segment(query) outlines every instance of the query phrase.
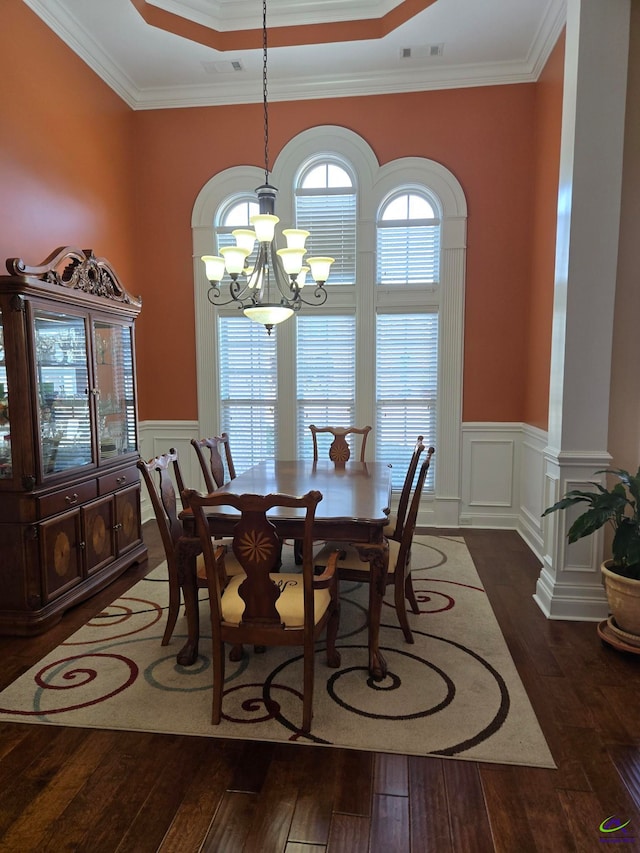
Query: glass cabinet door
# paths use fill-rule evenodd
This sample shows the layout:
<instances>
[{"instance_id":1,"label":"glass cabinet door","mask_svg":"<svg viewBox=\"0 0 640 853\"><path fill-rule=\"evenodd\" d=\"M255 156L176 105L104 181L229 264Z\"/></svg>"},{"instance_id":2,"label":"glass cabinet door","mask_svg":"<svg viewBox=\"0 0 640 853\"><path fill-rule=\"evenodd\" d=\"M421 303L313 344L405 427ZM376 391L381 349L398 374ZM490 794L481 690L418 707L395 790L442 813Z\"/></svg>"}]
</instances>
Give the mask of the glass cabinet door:
<instances>
[{"instance_id":1,"label":"glass cabinet door","mask_svg":"<svg viewBox=\"0 0 640 853\"><path fill-rule=\"evenodd\" d=\"M109 458L137 450L134 395L134 373L132 339L132 326L102 321L94 321L94 341L96 365L96 382L98 394L98 440L100 459L105 460Z\"/></svg>"},{"instance_id":2,"label":"glass cabinet door","mask_svg":"<svg viewBox=\"0 0 640 853\"><path fill-rule=\"evenodd\" d=\"M9 406L9 391L7 381L4 342L4 336L2 318L2 313L0 310L0 478L11 478L13 469L12 461L10 435Z\"/></svg>"},{"instance_id":3,"label":"glass cabinet door","mask_svg":"<svg viewBox=\"0 0 640 853\"><path fill-rule=\"evenodd\" d=\"M39 425L41 440L41 461L43 476L93 463L89 392L87 333L85 322L82 317L51 312L43 309L34 309L34 341L37 401L39 412Z\"/></svg>"}]
</instances>

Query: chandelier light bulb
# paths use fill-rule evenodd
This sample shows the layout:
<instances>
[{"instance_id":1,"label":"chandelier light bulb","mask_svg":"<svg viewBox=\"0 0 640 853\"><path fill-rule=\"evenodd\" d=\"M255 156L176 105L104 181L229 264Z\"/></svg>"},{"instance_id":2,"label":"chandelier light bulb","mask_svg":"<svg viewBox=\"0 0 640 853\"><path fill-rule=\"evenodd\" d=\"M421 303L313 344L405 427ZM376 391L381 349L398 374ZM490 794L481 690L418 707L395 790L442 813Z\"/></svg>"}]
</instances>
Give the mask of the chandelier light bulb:
<instances>
[{"instance_id":1,"label":"chandelier light bulb","mask_svg":"<svg viewBox=\"0 0 640 853\"><path fill-rule=\"evenodd\" d=\"M217 256L206 255L201 258L205 265L205 273L208 280L214 282L220 282L224 276L225 268L225 262L223 257Z\"/></svg>"},{"instance_id":2,"label":"chandelier light bulb","mask_svg":"<svg viewBox=\"0 0 640 853\"><path fill-rule=\"evenodd\" d=\"M293 315L293 309L287 306L276 304L263 303L261 304L250 305L244 308L243 312L250 320L264 325L267 329L268 334L271 334L271 328L275 325L285 321Z\"/></svg>"},{"instance_id":3,"label":"chandelier light bulb","mask_svg":"<svg viewBox=\"0 0 640 853\"><path fill-rule=\"evenodd\" d=\"M304 248L284 248L276 251L281 260L286 273L289 275L296 275L301 271L303 263L303 258L305 254Z\"/></svg>"},{"instance_id":4,"label":"chandelier light bulb","mask_svg":"<svg viewBox=\"0 0 640 853\"><path fill-rule=\"evenodd\" d=\"M300 290L305 286L306 276L310 269L308 266L302 266L302 267L295 280L298 287Z\"/></svg>"},{"instance_id":5,"label":"chandelier light bulb","mask_svg":"<svg viewBox=\"0 0 640 853\"><path fill-rule=\"evenodd\" d=\"M304 249L306 239L310 236L310 232L302 229L296 229L293 228L289 229L284 229L282 233L287 242L287 248L291 248L296 249L300 248Z\"/></svg>"},{"instance_id":6,"label":"chandelier light bulb","mask_svg":"<svg viewBox=\"0 0 640 853\"><path fill-rule=\"evenodd\" d=\"M254 227L257 240L260 242L272 242L275 232L275 226L279 221L279 217L273 214L256 214L250 218L250 224Z\"/></svg>"},{"instance_id":7,"label":"chandelier light bulb","mask_svg":"<svg viewBox=\"0 0 640 853\"><path fill-rule=\"evenodd\" d=\"M252 253L254 248L256 237L255 231L248 229L236 229L231 232L233 237L235 237L237 246L241 248L246 248L250 254Z\"/></svg>"},{"instance_id":8,"label":"chandelier light bulb","mask_svg":"<svg viewBox=\"0 0 640 853\"><path fill-rule=\"evenodd\" d=\"M319 283L324 283L328 278L331 265L335 260L334 258L326 257L314 257L306 259L311 269L311 274L314 280Z\"/></svg>"},{"instance_id":9,"label":"chandelier light bulb","mask_svg":"<svg viewBox=\"0 0 640 853\"><path fill-rule=\"evenodd\" d=\"M243 271L245 264L245 260L249 253L248 249L235 246L228 246L221 249L220 252L224 259L226 270L231 275L239 275Z\"/></svg>"}]
</instances>

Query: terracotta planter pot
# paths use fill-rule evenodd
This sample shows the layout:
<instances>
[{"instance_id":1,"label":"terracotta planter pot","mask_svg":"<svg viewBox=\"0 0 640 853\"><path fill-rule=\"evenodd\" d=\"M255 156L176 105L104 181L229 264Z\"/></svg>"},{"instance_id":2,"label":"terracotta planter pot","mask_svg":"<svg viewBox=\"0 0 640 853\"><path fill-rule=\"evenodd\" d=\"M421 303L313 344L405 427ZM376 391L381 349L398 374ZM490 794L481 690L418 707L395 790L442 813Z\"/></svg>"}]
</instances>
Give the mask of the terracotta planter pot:
<instances>
[{"instance_id":1,"label":"terracotta planter pot","mask_svg":"<svg viewBox=\"0 0 640 853\"><path fill-rule=\"evenodd\" d=\"M607 560L602 564L601 568L611 614L618 628L629 634L636 635L640 638L640 580L626 578L610 570L611 561Z\"/></svg>"}]
</instances>

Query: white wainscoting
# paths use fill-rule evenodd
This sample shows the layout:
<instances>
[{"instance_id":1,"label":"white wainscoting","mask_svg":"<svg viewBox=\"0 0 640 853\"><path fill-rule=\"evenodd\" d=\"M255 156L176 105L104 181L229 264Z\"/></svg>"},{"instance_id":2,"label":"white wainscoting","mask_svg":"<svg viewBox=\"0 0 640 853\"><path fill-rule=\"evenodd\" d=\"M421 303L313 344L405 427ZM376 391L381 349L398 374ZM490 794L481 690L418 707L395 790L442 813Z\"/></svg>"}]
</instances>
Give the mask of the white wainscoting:
<instances>
[{"instance_id":1,"label":"white wainscoting","mask_svg":"<svg viewBox=\"0 0 640 853\"><path fill-rule=\"evenodd\" d=\"M546 432L522 423L482 423L463 423L462 432L462 471L460 525L484 528L516 529L538 557L542 554L543 547L541 517L543 509L544 463L544 451L547 441Z\"/></svg>"},{"instance_id":2,"label":"white wainscoting","mask_svg":"<svg viewBox=\"0 0 640 853\"><path fill-rule=\"evenodd\" d=\"M190 443L191 439L200 437L198 432L199 426L197 421L141 421L139 425L140 455L143 459L147 460L167 452L172 448L177 449L180 468L186 486L199 489L204 491L204 482L195 452ZM141 492L141 514L143 523L155 517L153 509L144 483Z\"/></svg>"},{"instance_id":3,"label":"white wainscoting","mask_svg":"<svg viewBox=\"0 0 640 853\"><path fill-rule=\"evenodd\" d=\"M516 529L538 557L542 559L543 549L541 514L544 508L544 452L547 442L546 432L522 423L483 423L463 423L462 430L462 454L460 495L438 495L423 502L418 523L420 528L429 526ZM199 437L198 421L144 421L139 424L141 455L146 460L173 448L177 449L185 483L203 491L204 484L195 453L190 444L190 439ZM142 522L153 518L153 511L144 487L142 493Z\"/></svg>"}]
</instances>

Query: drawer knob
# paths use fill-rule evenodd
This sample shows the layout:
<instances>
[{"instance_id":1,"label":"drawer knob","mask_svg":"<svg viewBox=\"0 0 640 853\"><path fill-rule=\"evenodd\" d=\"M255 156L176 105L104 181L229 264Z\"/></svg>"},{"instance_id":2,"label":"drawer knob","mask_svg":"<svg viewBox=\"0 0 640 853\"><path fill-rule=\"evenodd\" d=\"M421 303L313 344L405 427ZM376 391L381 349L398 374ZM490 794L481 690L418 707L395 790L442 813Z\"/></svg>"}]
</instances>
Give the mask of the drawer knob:
<instances>
[{"instance_id":1,"label":"drawer knob","mask_svg":"<svg viewBox=\"0 0 640 853\"><path fill-rule=\"evenodd\" d=\"M69 505L72 505L77 503L79 497L77 493L73 493L73 495L69 496L68 494L65 498L65 502Z\"/></svg>"},{"instance_id":2,"label":"drawer knob","mask_svg":"<svg viewBox=\"0 0 640 853\"><path fill-rule=\"evenodd\" d=\"M119 485L125 484L127 479L125 475L121 476L116 479L116 483Z\"/></svg>"}]
</instances>

